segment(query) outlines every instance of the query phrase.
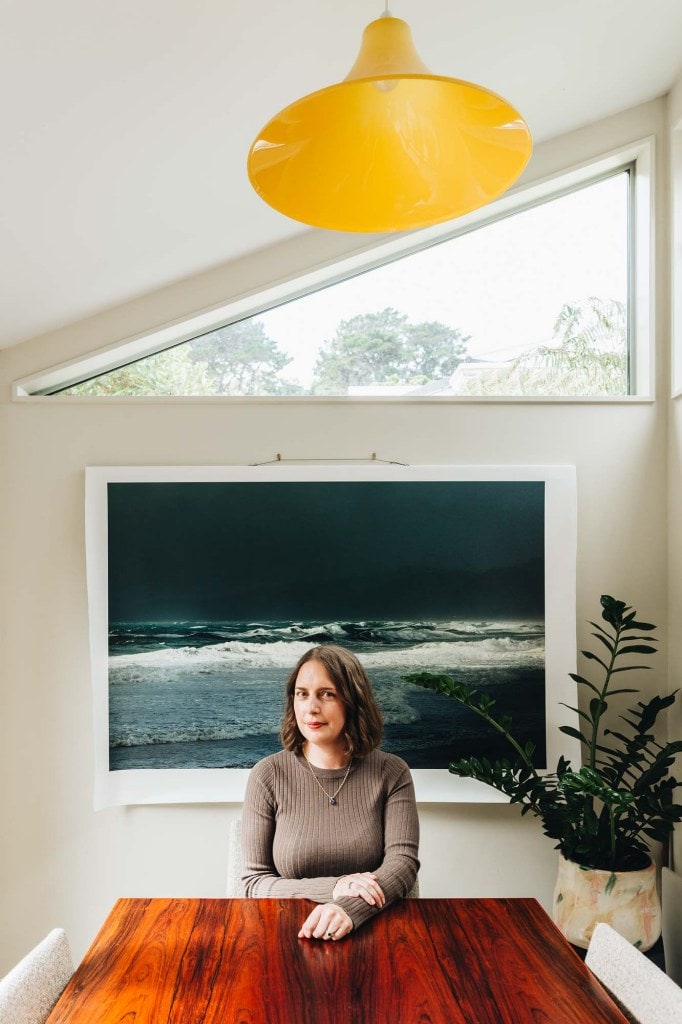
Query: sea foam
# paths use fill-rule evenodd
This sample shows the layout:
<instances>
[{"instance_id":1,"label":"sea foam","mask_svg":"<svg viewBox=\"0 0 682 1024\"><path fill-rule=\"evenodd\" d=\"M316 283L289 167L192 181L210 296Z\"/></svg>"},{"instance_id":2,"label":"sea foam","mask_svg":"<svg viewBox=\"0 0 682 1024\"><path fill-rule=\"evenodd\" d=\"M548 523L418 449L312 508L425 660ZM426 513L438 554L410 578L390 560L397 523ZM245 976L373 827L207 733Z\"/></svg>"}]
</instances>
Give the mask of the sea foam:
<instances>
[{"instance_id":1,"label":"sea foam","mask_svg":"<svg viewBox=\"0 0 682 1024\"><path fill-rule=\"evenodd\" d=\"M109 660L109 680L111 684L130 683L149 679L152 674L157 681L173 682L176 678L185 677L188 668L203 676L219 676L234 670L271 668L290 670L302 655L314 645L300 641L288 642L279 641L264 646L239 641L201 647L186 646L136 654L112 656ZM458 666L477 667L521 667L543 667L545 645L536 638L515 640L506 636L465 642L423 643L413 647L397 648L358 652L358 656L370 674L372 669L389 668L407 672L425 670L450 671Z\"/></svg>"}]
</instances>

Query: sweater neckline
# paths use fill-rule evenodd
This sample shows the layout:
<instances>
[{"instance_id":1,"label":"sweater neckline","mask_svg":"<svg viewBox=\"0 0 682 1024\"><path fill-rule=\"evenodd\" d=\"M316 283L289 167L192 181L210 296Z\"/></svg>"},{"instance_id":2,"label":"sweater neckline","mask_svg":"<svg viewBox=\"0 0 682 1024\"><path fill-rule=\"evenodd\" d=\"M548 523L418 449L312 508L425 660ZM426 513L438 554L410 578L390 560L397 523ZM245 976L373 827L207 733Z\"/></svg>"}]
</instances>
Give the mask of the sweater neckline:
<instances>
[{"instance_id":1,"label":"sweater neckline","mask_svg":"<svg viewBox=\"0 0 682 1024\"><path fill-rule=\"evenodd\" d=\"M348 765L338 768L323 768L313 765L314 773L321 778L326 778L331 779L337 777L343 777L346 773ZM294 754L299 765L306 774L310 775L310 769L309 764L301 751ZM349 775L355 771L358 759L353 757Z\"/></svg>"}]
</instances>

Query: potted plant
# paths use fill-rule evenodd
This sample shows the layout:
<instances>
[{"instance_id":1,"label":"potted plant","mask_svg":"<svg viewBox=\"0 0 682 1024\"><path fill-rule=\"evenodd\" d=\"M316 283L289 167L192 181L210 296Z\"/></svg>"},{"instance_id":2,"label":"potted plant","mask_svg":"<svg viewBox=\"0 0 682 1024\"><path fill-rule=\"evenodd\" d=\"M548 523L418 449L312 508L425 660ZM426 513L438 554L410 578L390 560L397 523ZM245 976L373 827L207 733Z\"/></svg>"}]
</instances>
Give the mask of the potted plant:
<instances>
[{"instance_id":1,"label":"potted plant","mask_svg":"<svg viewBox=\"0 0 682 1024\"><path fill-rule=\"evenodd\" d=\"M459 683L450 676L422 673L405 676L408 680L459 702L481 717L504 737L513 751L513 757L492 762L485 758L467 757L451 763L448 770L457 776L474 778L506 794L512 803L520 803L522 814L532 813L541 820L544 833L555 841L561 856L553 909L555 920L571 942L586 949L595 923L604 919L643 951L651 947L660 934L660 904L656 888L656 872L649 853L649 841L667 842L675 822L682 819L682 806L673 800L679 783L670 773L676 754L682 751L682 741L659 744L653 732L659 714L674 703L675 693L634 704L619 716L625 725L607 729L603 720L613 698L639 692L619 685L624 673L648 669L648 665L630 663L629 656L648 657L656 652L655 625L637 620L635 610L607 595L601 597L603 624L592 622L599 652L582 650L583 657L596 664L597 682L571 672L570 677L590 695L585 708L567 706L578 715L578 727L560 726L562 732L580 740L586 752L586 764L575 768L562 756L553 772L538 771L533 763L534 744L520 742L511 734L511 718L493 713L495 700Z\"/></svg>"}]
</instances>

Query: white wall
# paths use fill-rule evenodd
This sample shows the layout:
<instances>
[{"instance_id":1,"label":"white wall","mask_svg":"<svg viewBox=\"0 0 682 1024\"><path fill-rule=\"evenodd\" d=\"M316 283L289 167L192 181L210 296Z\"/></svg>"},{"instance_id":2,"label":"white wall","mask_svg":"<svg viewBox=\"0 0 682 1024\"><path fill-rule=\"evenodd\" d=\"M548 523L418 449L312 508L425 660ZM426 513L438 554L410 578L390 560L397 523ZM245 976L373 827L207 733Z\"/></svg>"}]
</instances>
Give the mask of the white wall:
<instances>
[{"instance_id":1,"label":"white wall","mask_svg":"<svg viewBox=\"0 0 682 1024\"><path fill-rule=\"evenodd\" d=\"M650 620L665 624L667 604L667 403L524 404L350 404L335 402L94 402L54 399L11 402L11 381L282 275L280 270L311 264L321 250L328 259L349 240L312 233L306 239L217 271L3 353L0 359L1 611L2 746L0 751L2 822L0 973L54 925L65 926L80 957L116 897L123 895L221 895L224 891L228 822L238 806L133 807L93 813L91 795L93 762L83 528L83 469L88 464L241 464L272 458L278 451L291 458L379 456L416 463L566 463L578 466L578 622L597 615L599 595L606 592L630 601ZM422 892L424 896L534 895L549 907L557 857L536 823L506 805L422 805ZM661 100L542 146L534 158L528 180L655 132L666 138L666 106ZM664 306L659 302L659 394L665 396L667 329ZM646 681L652 692L665 676L665 658ZM664 160L660 160L660 196L665 200ZM665 247L659 242L658 263L665 268Z\"/></svg>"},{"instance_id":2,"label":"white wall","mask_svg":"<svg viewBox=\"0 0 682 1024\"><path fill-rule=\"evenodd\" d=\"M682 152L680 152L673 168L675 199L675 219L677 226L674 238L670 238L671 250L674 244L675 278L676 287L670 292L676 325L675 354L677 365L675 388L679 393L670 400L669 437L669 624L670 631L669 674L671 690L682 688L682 631L679 626L682 621L682 295L679 290L682 279ZM669 95L668 110L668 122L671 133L679 127L678 138L682 138L682 77ZM682 694L679 694L671 720L671 736L682 737ZM682 875L682 827L677 826L673 854L675 870ZM682 756L677 762L682 772ZM682 919L682 906L678 912Z\"/></svg>"}]
</instances>

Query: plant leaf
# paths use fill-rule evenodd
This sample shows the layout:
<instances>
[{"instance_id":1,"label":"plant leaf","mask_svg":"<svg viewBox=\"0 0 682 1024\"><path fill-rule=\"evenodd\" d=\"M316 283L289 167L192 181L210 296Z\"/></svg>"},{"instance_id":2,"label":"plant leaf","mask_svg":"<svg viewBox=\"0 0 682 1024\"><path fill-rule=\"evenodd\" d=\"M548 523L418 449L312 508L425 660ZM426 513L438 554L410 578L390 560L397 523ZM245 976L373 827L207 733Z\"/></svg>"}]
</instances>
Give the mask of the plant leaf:
<instances>
[{"instance_id":1,"label":"plant leaf","mask_svg":"<svg viewBox=\"0 0 682 1024\"><path fill-rule=\"evenodd\" d=\"M608 671L608 667L597 655L592 652L586 650L582 650L582 655L589 660L593 660L598 662L606 671Z\"/></svg>"},{"instance_id":2,"label":"plant leaf","mask_svg":"<svg viewBox=\"0 0 682 1024\"><path fill-rule=\"evenodd\" d=\"M600 693L599 689L591 682L582 676L578 674L574 673L569 673L569 677L573 680L578 683L586 686L590 688L595 694L599 695Z\"/></svg>"},{"instance_id":3,"label":"plant leaf","mask_svg":"<svg viewBox=\"0 0 682 1024\"><path fill-rule=\"evenodd\" d=\"M598 623L588 619L590 625L608 638L613 642L613 636Z\"/></svg>"},{"instance_id":4,"label":"plant leaf","mask_svg":"<svg viewBox=\"0 0 682 1024\"><path fill-rule=\"evenodd\" d=\"M606 702L602 699L597 697L592 699L590 702L590 712L593 721L599 715L606 711L608 706Z\"/></svg>"},{"instance_id":5,"label":"plant leaf","mask_svg":"<svg viewBox=\"0 0 682 1024\"><path fill-rule=\"evenodd\" d=\"M564 726L559 726L559 731L567 735L577 739L586 745L588 745L588 741L583 734L576 729L570 726L562 725Z\"/></svg>"},{"instance_id":6,"label":"plant leaf","mask_svg":"<svg viewBox=\"0 0 682 1024\"><path fill-rule=\"evenodd\" d=\"M568 709L576 713L590 724L592 724L592 720L588 714L584 711L578 708L569 705L564 702L560 702L560 706L563 706Z\"/></svg>"},{"instance_id":7,"label":"plant leaf","mask_svg":"<svg viewBox=\"0 0 682 1024\"><path fill-rule=\"evenodd\" d=\"M600 634L596 633L592 633L591 635L600 642L606 647L610 654L613 654L614 650L614 646L612 642Z\"/></svg>"}]
</instances>

